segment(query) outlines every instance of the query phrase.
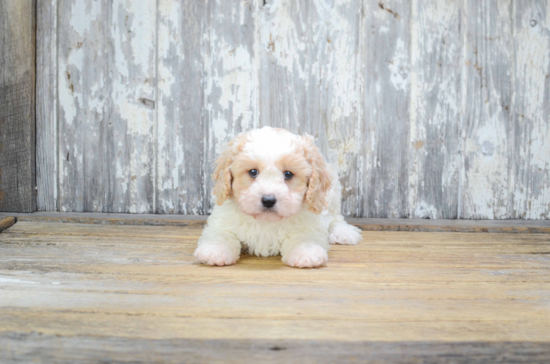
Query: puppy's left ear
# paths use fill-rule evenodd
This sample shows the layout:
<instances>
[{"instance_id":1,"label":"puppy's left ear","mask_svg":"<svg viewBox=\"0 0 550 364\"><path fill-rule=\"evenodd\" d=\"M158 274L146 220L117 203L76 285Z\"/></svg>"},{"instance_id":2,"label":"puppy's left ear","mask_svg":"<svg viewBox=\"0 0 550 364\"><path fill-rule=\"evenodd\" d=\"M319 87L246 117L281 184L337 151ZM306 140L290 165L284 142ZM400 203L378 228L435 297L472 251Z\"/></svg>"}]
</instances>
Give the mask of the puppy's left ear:
<instances>
[{"instance_id":1,"label":"puppy's left ear","mask_svg":"<svg viewBox=\"0 0 550 364\"><path fill-rule=\"evenodd\" d=\"M332 174L328 171L326 162L316 145L313 136L306 134L302 138L305 156L312 169L312 173L309 179L308 188L305 199L308 205L308 209L315 214L320 214L324 208L328 206L328 202L327 195L331 188L332 184Z\"/></svg>"},{"instance_id":2,"label":"puppy's left ear","mask_svg":"<svg viewBox=\"0 0 550 364\"><path fill-rule=\"evenodd\" d=\"M231 144L229 144L227 148L220 156L216 161L216 166L212 177L215 183L213 193L216 197L216 204L221 205L224 203L231 194L232 188L232 176L230 168L232 161Z\"/></svg>"}]
</instances>

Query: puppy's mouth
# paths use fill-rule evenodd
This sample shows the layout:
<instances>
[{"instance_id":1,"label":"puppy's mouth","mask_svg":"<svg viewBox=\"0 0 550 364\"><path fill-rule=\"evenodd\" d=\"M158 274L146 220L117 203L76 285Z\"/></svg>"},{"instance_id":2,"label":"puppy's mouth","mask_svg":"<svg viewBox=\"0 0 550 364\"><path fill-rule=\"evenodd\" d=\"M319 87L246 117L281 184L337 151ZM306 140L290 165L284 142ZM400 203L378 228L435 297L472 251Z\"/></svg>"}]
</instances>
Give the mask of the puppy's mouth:
<instances>
[{"instance_id":1,"label":"puppy's mouth","mask_svg":"<svg viewBox=\"0 0 550 364\"><path fill-rule=\"evenodd\" d=\"M265 208L261 213L252 215L254 218L260 221L271 222L275 222L280 221L283 217L279 216L276 211L272 208Z\"/></svg>"}]
</instances>

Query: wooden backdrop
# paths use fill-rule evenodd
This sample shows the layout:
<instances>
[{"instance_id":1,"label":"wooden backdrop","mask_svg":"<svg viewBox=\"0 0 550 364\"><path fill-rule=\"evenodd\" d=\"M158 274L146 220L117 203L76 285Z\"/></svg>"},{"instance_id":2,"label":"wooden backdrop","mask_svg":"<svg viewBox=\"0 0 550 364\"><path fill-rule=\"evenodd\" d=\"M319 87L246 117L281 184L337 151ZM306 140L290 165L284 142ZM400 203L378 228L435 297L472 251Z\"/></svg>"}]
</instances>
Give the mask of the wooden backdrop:
<instances>
[{"instance_id":1,"label":"wooden backdrop","mask_svg":"<svg viewBox=\"0 0 550 364\"><path fill-rule=\"evenodd\" d=\"M242 130L268 125L314 134L327 157L340 165L344 192L343 212L348 216L373 217L520 219L550 219L550 1L546 0L112 0L38 0L37 67L37 162L38 206L40 210L188 214L207 214L211 209L211 164L223 144Z\"/></svg>"},{"instance_id":2,"label":"wooden backdrop","mask_svg":"<svg viewBox=\"0 0 550 364\"><path fill-rule=\"evenodd\" d=\"M36 193L35 160L36 155L35 122L35 62L36 54L35 49L36 5L35 0L0 0L0 211L31 212L36 210L37 197Z\"/></svg>"}]
</instances>

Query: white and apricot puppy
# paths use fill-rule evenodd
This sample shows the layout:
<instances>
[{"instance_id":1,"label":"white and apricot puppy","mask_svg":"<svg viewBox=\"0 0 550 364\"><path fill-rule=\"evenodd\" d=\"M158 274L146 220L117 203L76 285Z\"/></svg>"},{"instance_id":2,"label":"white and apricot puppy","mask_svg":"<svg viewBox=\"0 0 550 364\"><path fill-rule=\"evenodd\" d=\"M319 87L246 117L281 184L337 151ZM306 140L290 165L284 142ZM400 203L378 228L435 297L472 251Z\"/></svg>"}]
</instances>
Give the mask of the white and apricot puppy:
<instances>
[{"instance_id":1,"label":"white and apricot puppy","mask_svg":"<svg viewBox=\"0 0 550 364\"><path fill-rule=\"evenodd\" d=\"M329 244L356 244L361 238L360 230L346 223L341 213L341 187L336 176L330 172L311 135L299 136L282 129L264 128L239 134L228 146L218 159L213 178L215 182L214 191L217 203L198 242L194 255L201 263L220 266L235 264L244 250L251 254L264 257L280 254L284 263L290 266L301 268L321 266L327 264Z\"/></svg>"}]
</instances>

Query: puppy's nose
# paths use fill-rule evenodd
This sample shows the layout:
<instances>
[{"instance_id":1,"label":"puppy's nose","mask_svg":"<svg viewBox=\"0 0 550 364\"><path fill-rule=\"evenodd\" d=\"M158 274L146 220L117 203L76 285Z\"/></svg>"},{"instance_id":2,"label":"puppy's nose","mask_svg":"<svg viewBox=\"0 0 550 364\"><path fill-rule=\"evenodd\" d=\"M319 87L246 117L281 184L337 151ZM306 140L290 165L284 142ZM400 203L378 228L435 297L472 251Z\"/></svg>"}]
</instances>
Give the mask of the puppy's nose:
<instances>
[{"instance_id":1,"label":"puppy's nose","mask_svg":"<svg viewBox=\"0 0 550 364\"><path fill-rule=\"evenodd\" d=\"M266 195L268 196L263 196L261 200L264 207L269 208L273 207L276 203L276 199L275 196L271 195Z\"/></svg>"}]
</instances>

